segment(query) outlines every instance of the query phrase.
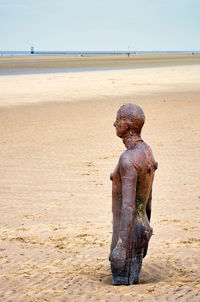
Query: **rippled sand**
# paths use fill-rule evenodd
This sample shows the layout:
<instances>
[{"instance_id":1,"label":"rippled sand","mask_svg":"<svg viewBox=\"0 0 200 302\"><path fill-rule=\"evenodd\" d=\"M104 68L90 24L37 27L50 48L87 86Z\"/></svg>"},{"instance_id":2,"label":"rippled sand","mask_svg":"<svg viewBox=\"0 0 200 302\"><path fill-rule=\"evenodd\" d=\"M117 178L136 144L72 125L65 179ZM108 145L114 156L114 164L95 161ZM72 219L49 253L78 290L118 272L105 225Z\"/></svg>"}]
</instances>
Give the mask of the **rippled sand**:
<instances>
[{"instance_id":1,"label":"rippled sand","mask_svg":"<svg viewBox=\"0 0 200 302\"><path fill-rule=\"evenodd\" d=\"M195 66L170 67L149 69L81 73L11 76L0 77L1 92L0 99L1 105L0 110L1 148L0 155L1 177L0 195L1 215L0 228L1 232L0 253L1 262L0 281L0 301L84 301L121 302L138 301L199 301L200 262L199 251L200 242L199 229L200 176L199 172L200 124L200 66ZM146 116L143 138L152 148L159 167L156 173L153 196L153 208L151 225L155 232L151 240L148 255L144 260L140 285L125 287L113 287L108 258L112 230L111 203L111 184L108 178L124 148L120 139L116 137L112 124L119 106L127 102L134 102L144 109Z\"/></svg>"}]
</instances>

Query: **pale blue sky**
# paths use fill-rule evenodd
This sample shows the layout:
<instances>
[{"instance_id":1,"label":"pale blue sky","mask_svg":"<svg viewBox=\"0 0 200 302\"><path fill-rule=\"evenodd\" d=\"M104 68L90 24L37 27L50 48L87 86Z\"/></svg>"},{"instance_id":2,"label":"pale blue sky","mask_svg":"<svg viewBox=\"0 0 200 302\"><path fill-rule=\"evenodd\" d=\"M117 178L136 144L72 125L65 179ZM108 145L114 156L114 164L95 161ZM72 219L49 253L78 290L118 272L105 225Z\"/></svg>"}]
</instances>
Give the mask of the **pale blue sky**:
<instances>
[{"instance_id":1,"label":"pale blue sky","mask_svg":"<svg viewBox=\"0 0 200 302\"><path fill-rule=\"evenodd\" d=\"M87 0L0 0L0 50L29 50L31 45L34 45L35 50L83 50L116 50L127 50L129 45L131 50L200 50L200 0Z\"/></svg>"}]
</instances>

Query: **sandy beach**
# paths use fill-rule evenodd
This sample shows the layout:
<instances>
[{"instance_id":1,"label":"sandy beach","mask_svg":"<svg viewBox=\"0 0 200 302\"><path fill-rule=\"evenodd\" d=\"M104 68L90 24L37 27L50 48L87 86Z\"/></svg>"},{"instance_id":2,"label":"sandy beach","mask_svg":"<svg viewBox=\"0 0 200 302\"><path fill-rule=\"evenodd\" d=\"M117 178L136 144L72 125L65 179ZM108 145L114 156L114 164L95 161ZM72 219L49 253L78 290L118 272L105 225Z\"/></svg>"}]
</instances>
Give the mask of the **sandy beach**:
<instances>
[{"instance_id":1,"label":"sandy beach","mask_svg":"<svg viewBox=\"0 0 200 302\"><path fill-rule=\"evenodd\" d=\"M65 71L69 70L69 71L85 69L86 68L90 70L97 69L101 69L132 68L145 68L171 66L193 65L200 64L200 53L165 53L161 54L155 53L151 53L147 54L138 54L129 56L125 55L86 55L82 56L72 55L55 55L17 56L10 56L8 57L0 56L0 75L5 74L31 73L48 72Z\"/></svg>"},{"instance_id":2,"label":"sandy beach","mask_svg":"<svg viewBox=\"0 0 200 302\"><path fill-rule=\"evenodd\" d=\"M200 259L199 255L200 239L199 205L200 199L200 170L199 159L200 137L200 64L186 64L160 64L156 67L69 73L56 73L0 76L0 124L1 132L0 137L1 149L0 154L1 176L0 194L1 216L0 227L1 231L0 252L0 301L25 302L35 301L78 302L183 301L200 301ZM153 191L153 205L151 225L155 231L150 242L148 254L143 263L140 283L135 286L112 287L110 264L108 260L112 229L111 196L111 184L109 177L125 147L116 135L113 125L118 108L127 101L140 105L145 112L146 120L142 135L143 139L150 145L159 164L155 179Z\"/></svg>"}]
</instances>

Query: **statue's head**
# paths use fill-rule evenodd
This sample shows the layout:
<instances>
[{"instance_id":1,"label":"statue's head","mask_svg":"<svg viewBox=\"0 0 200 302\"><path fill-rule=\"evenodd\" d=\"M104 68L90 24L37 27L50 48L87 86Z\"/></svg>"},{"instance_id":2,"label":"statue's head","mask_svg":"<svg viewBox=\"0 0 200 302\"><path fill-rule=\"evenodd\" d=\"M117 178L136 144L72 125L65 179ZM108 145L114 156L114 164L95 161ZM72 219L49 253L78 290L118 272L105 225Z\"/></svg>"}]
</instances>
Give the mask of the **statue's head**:
<instances>
[{"instance_id":1,"label":"statue's head","mask_svg":"<svg viewBox=\"0 0 200 302\"><path fill-rule=\"evenodd\" d=\"M116 132L117 136L121 137L125 136L129 133L132 135L140 135L143 125L145 121L145 116L143 110L138 105L132 104L125 104L120 107L117 113L116 122L115 120L114 125L116 128Z\"/></svg>"}]
</instances>

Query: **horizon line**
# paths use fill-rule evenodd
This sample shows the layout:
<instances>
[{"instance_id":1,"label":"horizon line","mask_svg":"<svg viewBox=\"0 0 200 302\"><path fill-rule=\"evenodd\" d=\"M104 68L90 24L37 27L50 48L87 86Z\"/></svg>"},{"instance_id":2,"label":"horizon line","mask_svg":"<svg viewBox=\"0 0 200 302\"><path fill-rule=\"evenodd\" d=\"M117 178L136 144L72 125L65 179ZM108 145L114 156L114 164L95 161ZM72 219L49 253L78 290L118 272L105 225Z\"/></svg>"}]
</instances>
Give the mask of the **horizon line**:
<instances>
[{"instance_id":1,"label":"horizon line","mask_svg":"<svg viewBox=\"0 0 200 302\"><path fill-rule=\"evenodd\" d=\"M158 50L160 49L154 50L34 50L36 49L30 50L12 50L8 49L10 50L0 50L0 52L24 52L31 53L32 50L34 53L49 52L56 52L69 53L67 52L76 53L82 53L87 52L94 53L98 52L101 53L105 52L112 53L124 53L131 52L129 53L142 52L200 52L200 50L188 49L190 50Z\"/></svg>"}]
</instances>

